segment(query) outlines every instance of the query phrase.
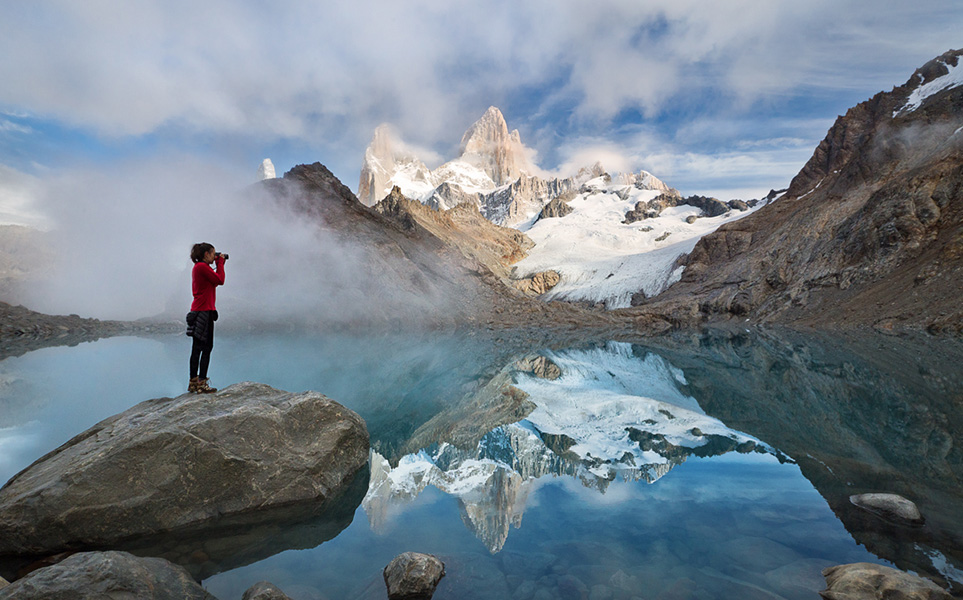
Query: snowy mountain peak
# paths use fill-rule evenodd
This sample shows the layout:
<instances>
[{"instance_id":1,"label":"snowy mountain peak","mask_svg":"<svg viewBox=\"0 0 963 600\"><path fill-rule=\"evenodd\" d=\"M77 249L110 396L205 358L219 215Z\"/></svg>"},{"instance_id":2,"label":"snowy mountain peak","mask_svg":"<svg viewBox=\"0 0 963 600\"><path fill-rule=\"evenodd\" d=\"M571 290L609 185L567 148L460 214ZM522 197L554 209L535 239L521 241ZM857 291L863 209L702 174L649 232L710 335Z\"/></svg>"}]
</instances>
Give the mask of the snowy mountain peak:
<instances>
[{"instance_id":1,"label":"snowy mountain peak","mask_svg":"<svg viewBox=\"0 0 963 600\"><path fill-rule=\"evenodd\" d=\"M257 180L260 181L266 179L271 179L276 178L276 174L275 167L270 158L265 158L262 162L257 171Z\"/></svg>"},{"instance_id":2,"label":"snowy mountain peak","mask_svg":"<svg viewBox=\"0 0 963 600\"><path fill-rule=\"evenodd\" d=\"M406 148L396 137L389 125L381 124L375 129L371 142L366 150L360 177L358 196L363 204L371 206L379 202L396 185L401 185L404 193L410 193L410 186L405 186L403 181L397 181L399 174L402 180L414 182L426 190L431 190L434 186L430 171L424 163L410 152Z\"/></svg>"},{"instance_id":3,"label":"snowy mountain peak","mask_svg":"<svg viewBox=\"0 0 963 600\"><path fill-rule=\"evenodd\" d=\"M509 132L504 116L497 107L492 106L464 134L461 141L461 151L459 161L478 167L490 176L496 187L514 182L522 173L532 171L527 161L518 131Z\"/></svg>"}]
</instances>

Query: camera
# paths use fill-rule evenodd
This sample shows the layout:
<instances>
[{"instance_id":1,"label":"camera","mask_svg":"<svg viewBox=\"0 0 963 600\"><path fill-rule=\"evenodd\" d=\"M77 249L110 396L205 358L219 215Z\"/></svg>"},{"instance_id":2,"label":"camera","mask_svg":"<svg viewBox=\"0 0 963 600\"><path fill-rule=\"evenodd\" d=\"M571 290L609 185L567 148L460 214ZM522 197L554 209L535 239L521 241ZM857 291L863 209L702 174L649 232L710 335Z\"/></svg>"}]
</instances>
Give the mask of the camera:
<instances>
[{"instance_id":1,"label":"camera","mask_svg":"<svg viewBox=\"0 0 963 600\"><path fill-rule=\"evenodd\" d=\"M221 257L225 260L227 260L229 259L229 255L226 253L217 252L216 255Z\"/></svg>"}]
</instances>

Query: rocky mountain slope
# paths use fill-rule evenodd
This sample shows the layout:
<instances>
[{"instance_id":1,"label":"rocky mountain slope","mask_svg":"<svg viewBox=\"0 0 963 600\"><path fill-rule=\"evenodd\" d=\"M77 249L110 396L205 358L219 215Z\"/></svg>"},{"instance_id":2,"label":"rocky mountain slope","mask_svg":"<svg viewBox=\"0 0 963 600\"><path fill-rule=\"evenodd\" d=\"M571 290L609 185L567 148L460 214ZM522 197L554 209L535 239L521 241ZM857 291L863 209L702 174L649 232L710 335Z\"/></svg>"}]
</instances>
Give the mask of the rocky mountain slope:
<instances>
[{"instance_id":1,"label":"rocky mountain slope","mask_svg":"<svg viewBox=\"0 0 963 600\"><path fill-rule=\"evenodd\" d=\"M351 318L344 326L369 326L377 323L438 326L519 326L567 327L574 323L603 327L618 325L615 318L593 314L568 305L539 302L508 285L503 278L508 264L524 253L527 242L521 233L491 225L469 206L442 214L393 194L375 208L367 207L322 164L296 166L281 178L264 180L253 187L253 193L266 193L264 198L318 224L322 243L340 244L361 255L354 257L359 268L350 275L352 287L364 295L365 313Z\"/></svg>"},{"instance_id":2,"label":"rocky mountain slope","mask_svg":"<svg viewBox=\"0 0 963 600\"><path fill-rule=\"evenodd\" d=\"M963 67L959 64L963 50L950 51L919 68L906 83L854 107L838 119L780 200L741 220L724 225L699 241L687 258L681 281L642 308L628 314L658 313L677 325L729 319L792 323L819 327L872 326L883 329L913 327L935 331L963 331L963 307L959 302L963 247Z\"/></svg>"}]
</instances>

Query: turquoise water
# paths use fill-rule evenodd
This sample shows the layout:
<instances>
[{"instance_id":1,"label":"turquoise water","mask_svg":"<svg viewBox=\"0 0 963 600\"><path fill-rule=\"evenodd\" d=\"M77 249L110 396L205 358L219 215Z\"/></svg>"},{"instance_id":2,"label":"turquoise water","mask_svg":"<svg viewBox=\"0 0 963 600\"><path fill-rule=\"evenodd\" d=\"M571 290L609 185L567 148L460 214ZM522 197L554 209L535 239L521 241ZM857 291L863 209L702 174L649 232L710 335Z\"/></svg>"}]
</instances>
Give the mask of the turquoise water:
<instances>
[{"instance_id":1,"label":"turquoise water","mask_svg":"<svg viewBox=\"0 0 963 600\"><path fill-rule=\"evenodd\" d=\"M949 586L961 582L963 515L960 462L959 347L928 341L914 343L878 338L848 342L772 336L667 339L635 343L582 343L549 349L522 341L440 335L345 336L341 335L222 334L218 339L210 372L214 386L252 379L289 391L318 390L360 413L368 424L373 446L371 485L349 526L333 539L307 550L288 550L206 578L202 584L219 599L239 598L255 581L270 580L295 599L385 598L381 569L401 551L429 552L443 558L447 571L434 598L813 598L823 587L822 568L850 562L876 562L926 574ZM189 339L172 336L153 339L115 338L70 347L48 348L0 362L0 482L94 423L148 398L179 395L185 388ZM915 499L928 520L924 528L911 531L876 521L847 504L849 493L892 491ZM503 391L520 389L528 404L522 413L505 409ZM554 374L531 369L533 357L558 368Z\"/></svg>"}]
</instances>

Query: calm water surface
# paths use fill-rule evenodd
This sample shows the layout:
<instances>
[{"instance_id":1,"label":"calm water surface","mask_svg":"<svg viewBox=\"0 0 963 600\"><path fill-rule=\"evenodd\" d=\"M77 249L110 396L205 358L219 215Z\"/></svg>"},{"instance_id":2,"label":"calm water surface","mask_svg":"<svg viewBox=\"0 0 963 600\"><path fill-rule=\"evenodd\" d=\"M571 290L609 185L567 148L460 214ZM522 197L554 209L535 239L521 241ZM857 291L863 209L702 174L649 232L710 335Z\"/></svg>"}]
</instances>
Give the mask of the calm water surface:
<instances>
[{"instance_id":1,"label":"calm water surface","mask_svg":"<svg viewBox=\"0 0 963 600\"><path fill-rule=\"evenodd\" d=\"M467 335L311 336L222 333L210 369L214 386L252 379L289 391L318 390L358 412L367 421L372 440L371 479L350 524L333 539L304 540L220 565L188 565L221 600L238 599L255 581L270 580L295 599L385 598L381 570L398 553L416 550L441 556L448 569L435 598L812 598L825 587L821 569L836 564L873 561L928 575L959 592L963 583L963 479L960 346L953 342L870 337L847 341L756 333L737 338L702 336L668 338L640 343L598 342L547 347ZM72 347L49 348L0 361L0 482L91 425L147 398L181 395L186 387L187 338L173 336L154 339L114 338ZM877 491L899 492L917 502L928 521L922 529L904 529L857 510L847 501L850 494Z\"/></svg>"}]
</instances>

